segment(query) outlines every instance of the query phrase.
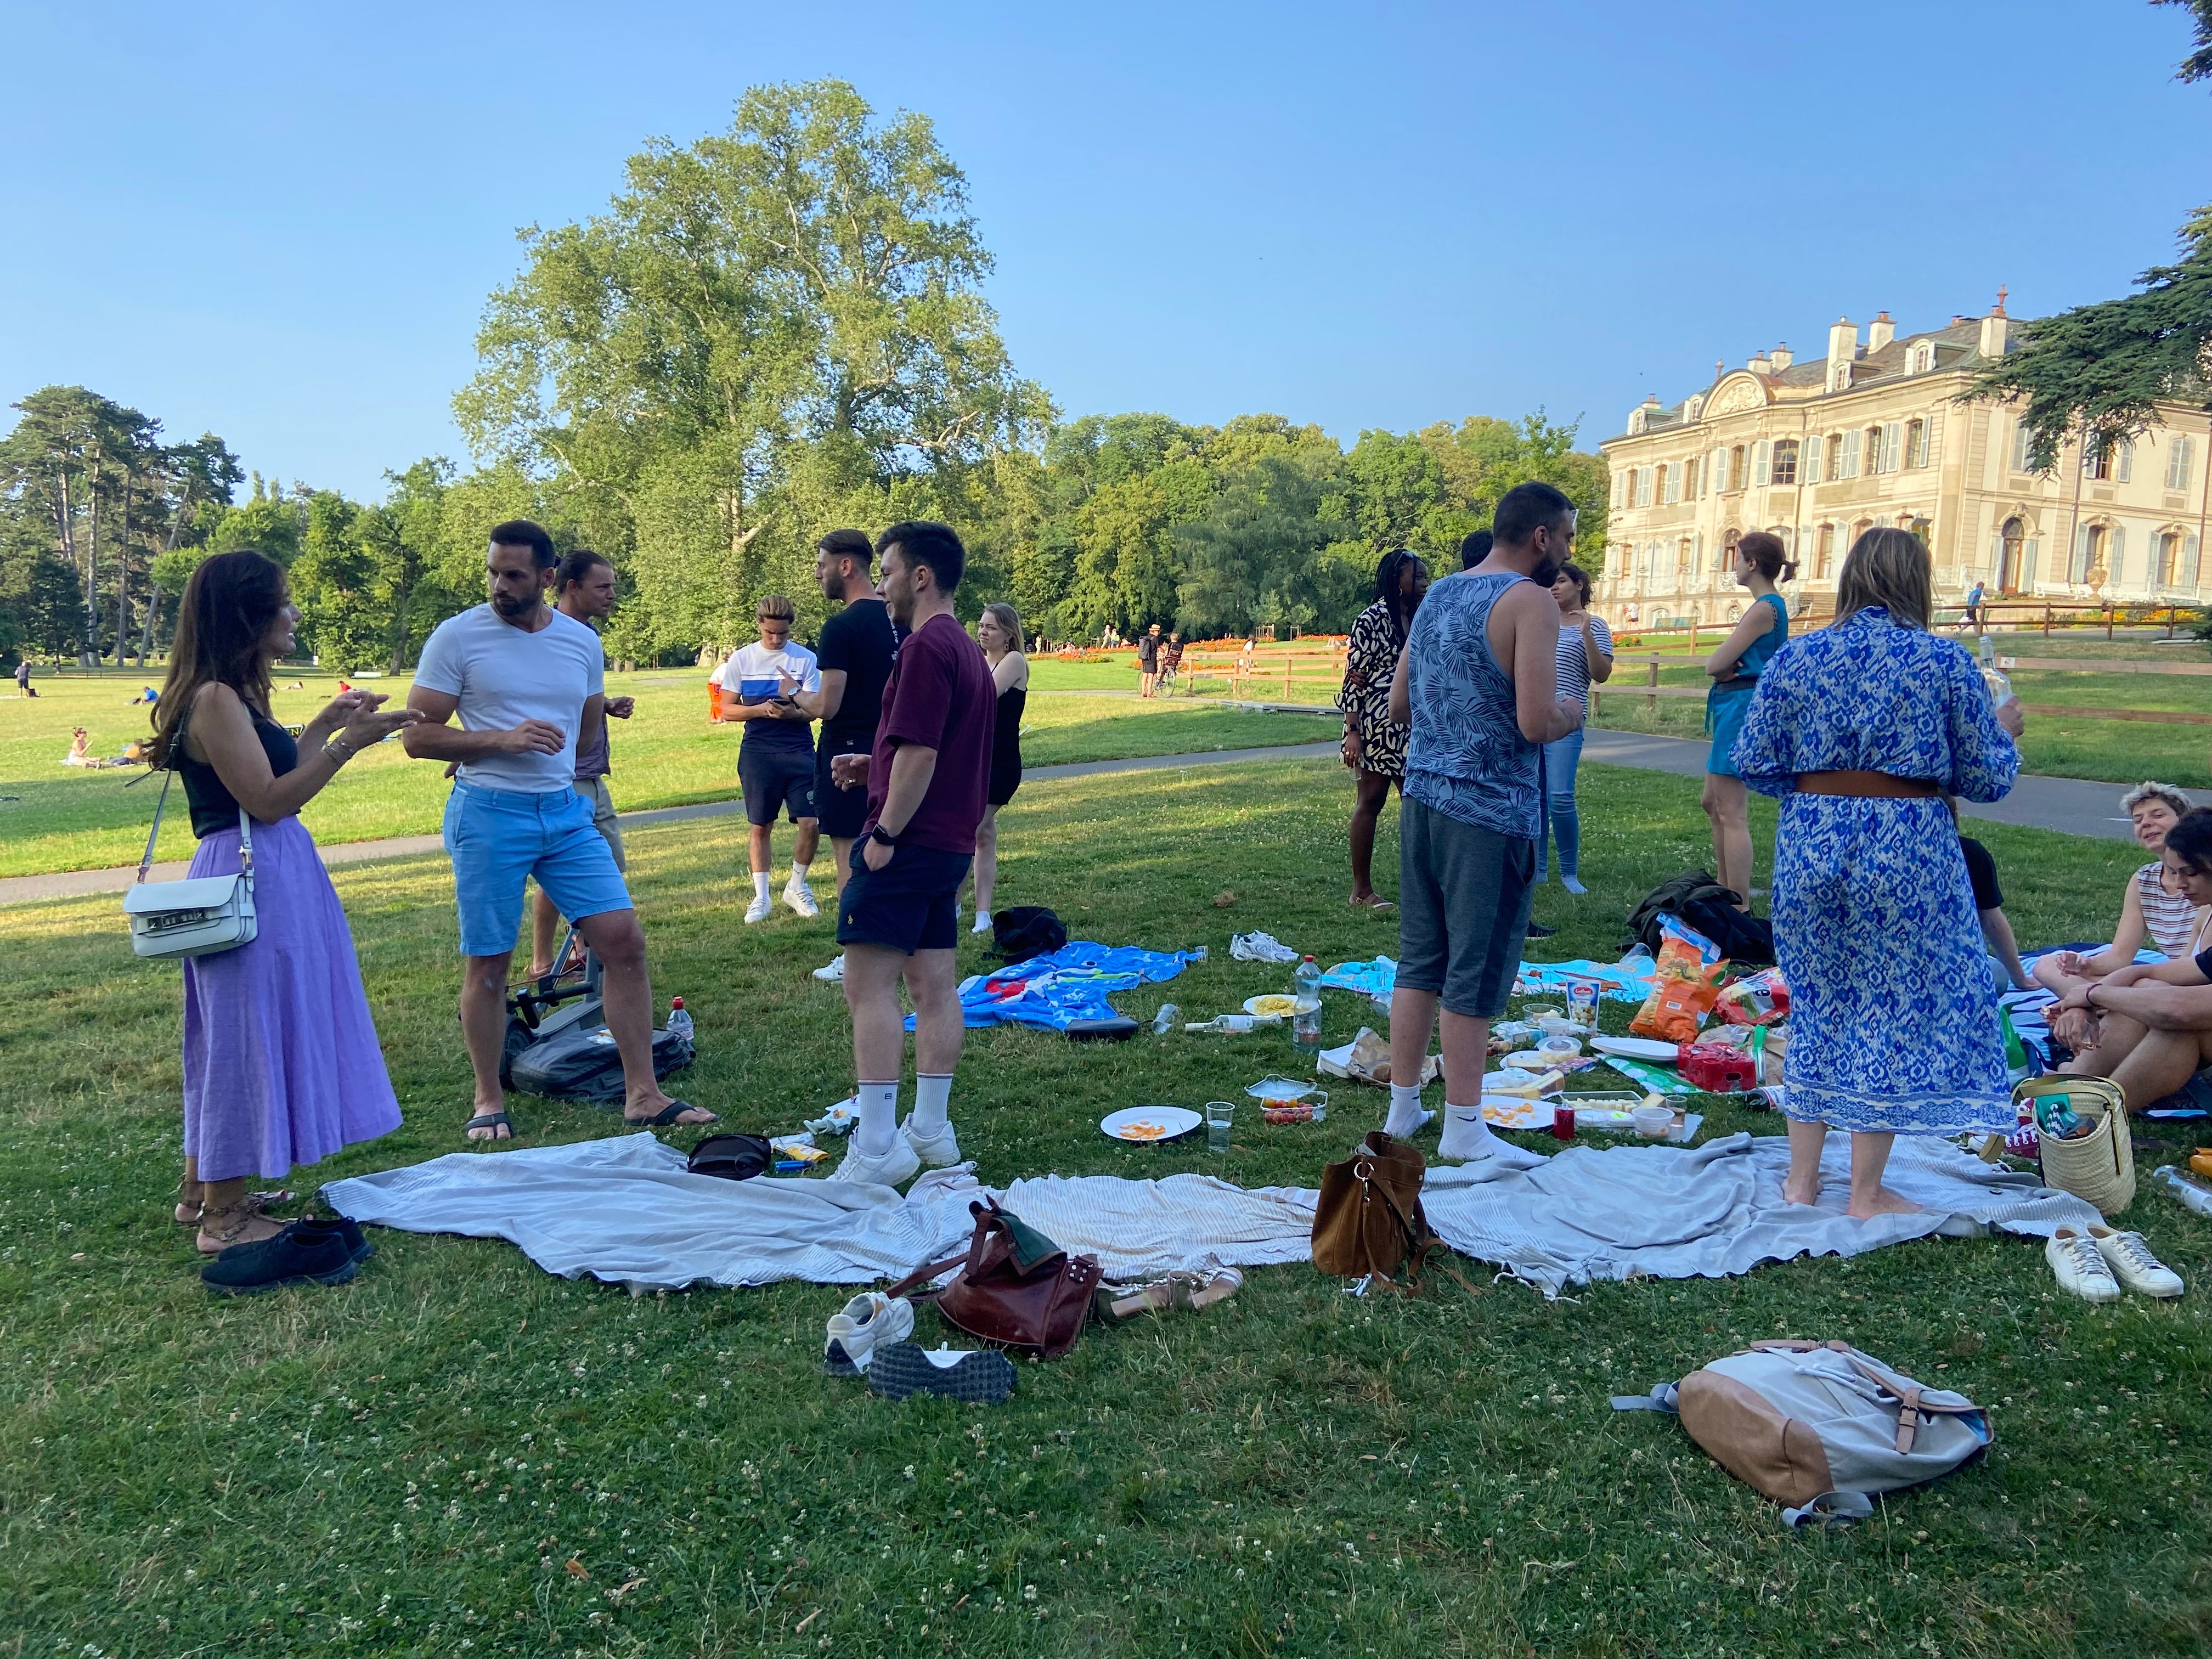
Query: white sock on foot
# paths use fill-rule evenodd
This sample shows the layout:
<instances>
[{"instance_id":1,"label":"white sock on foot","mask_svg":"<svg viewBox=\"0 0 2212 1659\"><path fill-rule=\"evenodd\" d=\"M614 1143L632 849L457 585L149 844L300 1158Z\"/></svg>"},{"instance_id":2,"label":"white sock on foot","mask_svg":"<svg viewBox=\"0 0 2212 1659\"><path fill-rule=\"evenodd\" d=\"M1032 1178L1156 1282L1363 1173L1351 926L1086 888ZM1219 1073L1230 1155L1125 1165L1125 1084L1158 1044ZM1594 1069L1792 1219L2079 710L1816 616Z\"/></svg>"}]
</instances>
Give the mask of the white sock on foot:
<instances>
[{"instance_id":1,"label":"white sock on foot","mask_svg":"<svg viewBox=\"0 0 2212 1659\"><path fill-rule=\"evenodd\" d=\"M986 933L993 931L993 918L991 910L979 908L975 914L975 917L971 931L975 933Z\"/></svg>"},{"instance_id":2,"label":"white sock on foot","mask_svg":"<svg viewBox=\"0 0 2212 1659\"><path fill-rule=\"evenodd\" d=\"M1460 1160L1490 1159L1507 1169L1531 1169L1544 1161L1540 1154L1528 1152L1498 1136L1483 1119L1480 1107L1464 1107L1446 1104L1444 1127L1437 1152L1439 1158Z\"/></svg>"},{"instance_id":3,"label":"white sock on foot","mask_svg":"<svg viewBox=\"0 0 2212 1659\"><path fill-rule=\"evenodd\" d=\"M854 1145L863 1153L874 1158L889 1152L896 1142L898 1085L896 1080L889 1082L860 1082L856 1093L859 1123L854 1132Z\"/></svg>"},{"instance_id":4,"label":"white sock on foot","mask_svg":"<svg viewBox=\"0 0 2212 1659\"><path fill-rule=\"evenodd\" d=\"M927 1136L933 1135L945 1127L948 1121L949 1093L952 1080L951 1075L917 1074L915 1105L910 1121L915 1133Z\"/></svg>"},{"instance_id":5,"label":"white sock on foot","mask_svg":"<svg viewBox=\"0 0 2212 1659\"><path fill-rule=\"evenodd\" d=\"M772 875L768 872L754 872L752 877L756 897L765 902L769 898Z\"/></svg>"},{"instance_id":6,"label":"white sock on foot","mask_svg":"<svg viewBox=\"0 0 2212 1659\"><path fill-rule=\"evenodd\" d=\"M1384 1133L1398 1138L1408 1138L1431 1119L1432 1115L1420 1107L1420 1085L1401 1085L1394 1082L1390 1086L1390 1105L1384 1127Z\"/></svg>"},{"instance_id":7,"label":"white sock on foot","mask_svg":"<svg viewBox=\"0 0 2212 1659\"><path fill-rule=\"evenodd\" d=\"M790 879L799 883L806 880L811 867L810 864L802 864L794 859L790 865Z\"/></svg>"}]
</instances>

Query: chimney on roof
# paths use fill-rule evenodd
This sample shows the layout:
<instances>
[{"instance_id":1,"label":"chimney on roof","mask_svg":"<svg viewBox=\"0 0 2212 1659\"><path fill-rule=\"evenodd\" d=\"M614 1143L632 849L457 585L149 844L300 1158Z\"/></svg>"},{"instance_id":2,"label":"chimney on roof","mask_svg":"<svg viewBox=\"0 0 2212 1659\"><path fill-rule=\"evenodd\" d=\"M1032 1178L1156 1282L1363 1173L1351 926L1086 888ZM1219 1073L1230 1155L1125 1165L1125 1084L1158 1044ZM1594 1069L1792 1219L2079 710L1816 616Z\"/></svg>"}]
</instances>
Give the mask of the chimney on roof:
<instances>
[{"instance_id":1,"label":"chimney on roof","mask_svg":"<svg viewBox=\"0 0 2212 1659\"><path fill-rule=\"evenodd\" d=\"M1869 329L1868 349L1869 353L1878 352L1890 343L1894 335L1894 325L1887 311L1884 310L1877 314Z\"/></svg>"},{"instance_id":2,"label":"chimney on roof","mask_svg":"<svg viewBox=\"0 0 2212 1659\"><path fill-rule=\"evenodd\" d=\"M1952 313L1948 325L1955 327L1968 320L1962 313Z\"/></svg>"},{"instance_id":3,"label":"chimney on roof","mask_svg":"<svg viewBox=\"0 0 2212 1659\"><path fill-rule=\"evenodd\" d=\"M1747 367L1748 372L1763 376L1771 372L1772 365L1771 358L1762 351L1747 359Z\"/></svg>"},{"instance_id":4,"label":"chimney on roof","mask_svg":"<svg viewBox=\"0 0 2212 1659\"><path fill-rule=\"evenodd\" d=\"M1857 356L1857 332L1856 325L1846 318L1840 318L1829 330L1827 357L1827 386L1832 392L1849 385L1848 367Z\"/></svg>"},{"instance_id":5,"label":"chimney on roof","mask_svg":"<svg viewBox=\"0 0 2212 1659\"><path fill-rule=\"evenodd\" d=\"M1985 359L2001 358L2008 351L2009 340L2009 320L2000 305L1999 308L1981 319L1978 349Z\"/></svg>"},{"instance_id":6,"label":"chimney on roof","mask_svg":"<svg viewBox=\"0 0 2212 1659\"><path fill-rule=\"evenodd\" d=\"M1777 346L1769 355L1774 371L1778 373L1789 369L1794 361L1794 356L1785 343Z\"/></svg>"}]
</instances>

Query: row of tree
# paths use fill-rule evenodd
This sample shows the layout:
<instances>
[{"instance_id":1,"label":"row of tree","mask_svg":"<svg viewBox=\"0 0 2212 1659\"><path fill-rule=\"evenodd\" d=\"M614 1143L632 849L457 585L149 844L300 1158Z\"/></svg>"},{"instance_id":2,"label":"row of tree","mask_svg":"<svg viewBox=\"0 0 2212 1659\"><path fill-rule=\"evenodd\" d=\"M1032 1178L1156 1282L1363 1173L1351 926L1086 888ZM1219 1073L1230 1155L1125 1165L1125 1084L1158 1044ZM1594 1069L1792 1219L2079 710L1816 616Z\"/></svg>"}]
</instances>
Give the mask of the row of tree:
<instances>
[{"instance_id":1,"label":"row of tree","mask_svg":"<svg viewBox=\"0 0 2212 1659\"><path fill-rule=\"evenodd\" d=\"M1194 636L1346 627L1368 597L1378 555L1407 544L1447 561L1514 483L1551 480L1586 508L1582 544L1596 555L1604 530L1602 462L1575 450L1572 424L1475 417L1403 434L1369 431L1347 450L1317 427L1256 415L1206 428L1152 414L1059 420L1043 390L1016 374L981 285L993 266L969 209L965 181L920 114L879 118L848 84L825 82L749 91L729 131L684 148L658 142L629 161L625 185L602 215L550 231L526 230L521 273L489 299L478 340L480 369L453 404L480 466L466 474L436 459L392 473L381 502L256 480L240 501L239 462L216 437L165 447L157 422L79 387L52 387L27 398L0 455L0 647L116 661L157 646L191 562L228 547L259 546L290 566L303 645L336 667L405 666L438 620L481 597L483 530L503 517L536 517L566 546L592 545L614 558L626 588L609 645L629 660L672 661L747 637L761 593L791 594L807 629L823 611L811 579L815 540L825 529L928 516L957 526L972 550L964 608L1011 598L1033 632L1079 640L1160 622Z\"/></svg>"}]
</instances>

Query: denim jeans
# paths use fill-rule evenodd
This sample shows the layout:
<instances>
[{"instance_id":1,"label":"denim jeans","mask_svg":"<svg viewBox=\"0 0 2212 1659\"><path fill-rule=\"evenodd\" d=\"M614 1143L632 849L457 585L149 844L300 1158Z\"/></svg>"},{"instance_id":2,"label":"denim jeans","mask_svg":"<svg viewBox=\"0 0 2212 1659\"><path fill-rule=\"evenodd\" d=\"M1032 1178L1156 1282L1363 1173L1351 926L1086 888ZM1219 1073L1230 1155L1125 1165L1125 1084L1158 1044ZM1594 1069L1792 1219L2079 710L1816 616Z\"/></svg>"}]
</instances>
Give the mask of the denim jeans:
<instances>
[{"instance_id":1,"label":"denim jeans","mask_svg":"<svg viewBox=\"0 0 2212 1659\"><path fill-rule=\"evenodd\" d=\"M1548 846L1556 842L1560 876L1571 877L1578 874L1579 823L1574 784L1586 732L1579 729L1543 746L1544 799L1544 828L1538 841L1538 879L1543 879L1549 860Z\"/></svg>"}]
</instances>

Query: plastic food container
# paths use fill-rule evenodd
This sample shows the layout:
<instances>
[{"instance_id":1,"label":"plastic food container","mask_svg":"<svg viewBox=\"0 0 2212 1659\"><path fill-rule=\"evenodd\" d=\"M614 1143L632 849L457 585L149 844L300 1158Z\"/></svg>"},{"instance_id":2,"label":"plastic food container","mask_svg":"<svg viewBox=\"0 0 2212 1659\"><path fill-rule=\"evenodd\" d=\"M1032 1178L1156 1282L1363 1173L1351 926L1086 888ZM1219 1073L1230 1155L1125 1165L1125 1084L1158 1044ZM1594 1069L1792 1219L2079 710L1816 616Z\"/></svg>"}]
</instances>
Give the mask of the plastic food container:
<instances>
[{"instance_id":1,"label":"plastic food container","mask_svg":"<svg viewBox=\"0 0 2212 1659\"><path fill-rule=\"evenodd\" d=\"M1640 1105L1633 1109L1632 1119L1638 1134L1646 1139L1661 1139L1666 1137L1673 1127L1674 1116L1672 1109L1663 1106Z\"/></svg>"}]
</instances>

